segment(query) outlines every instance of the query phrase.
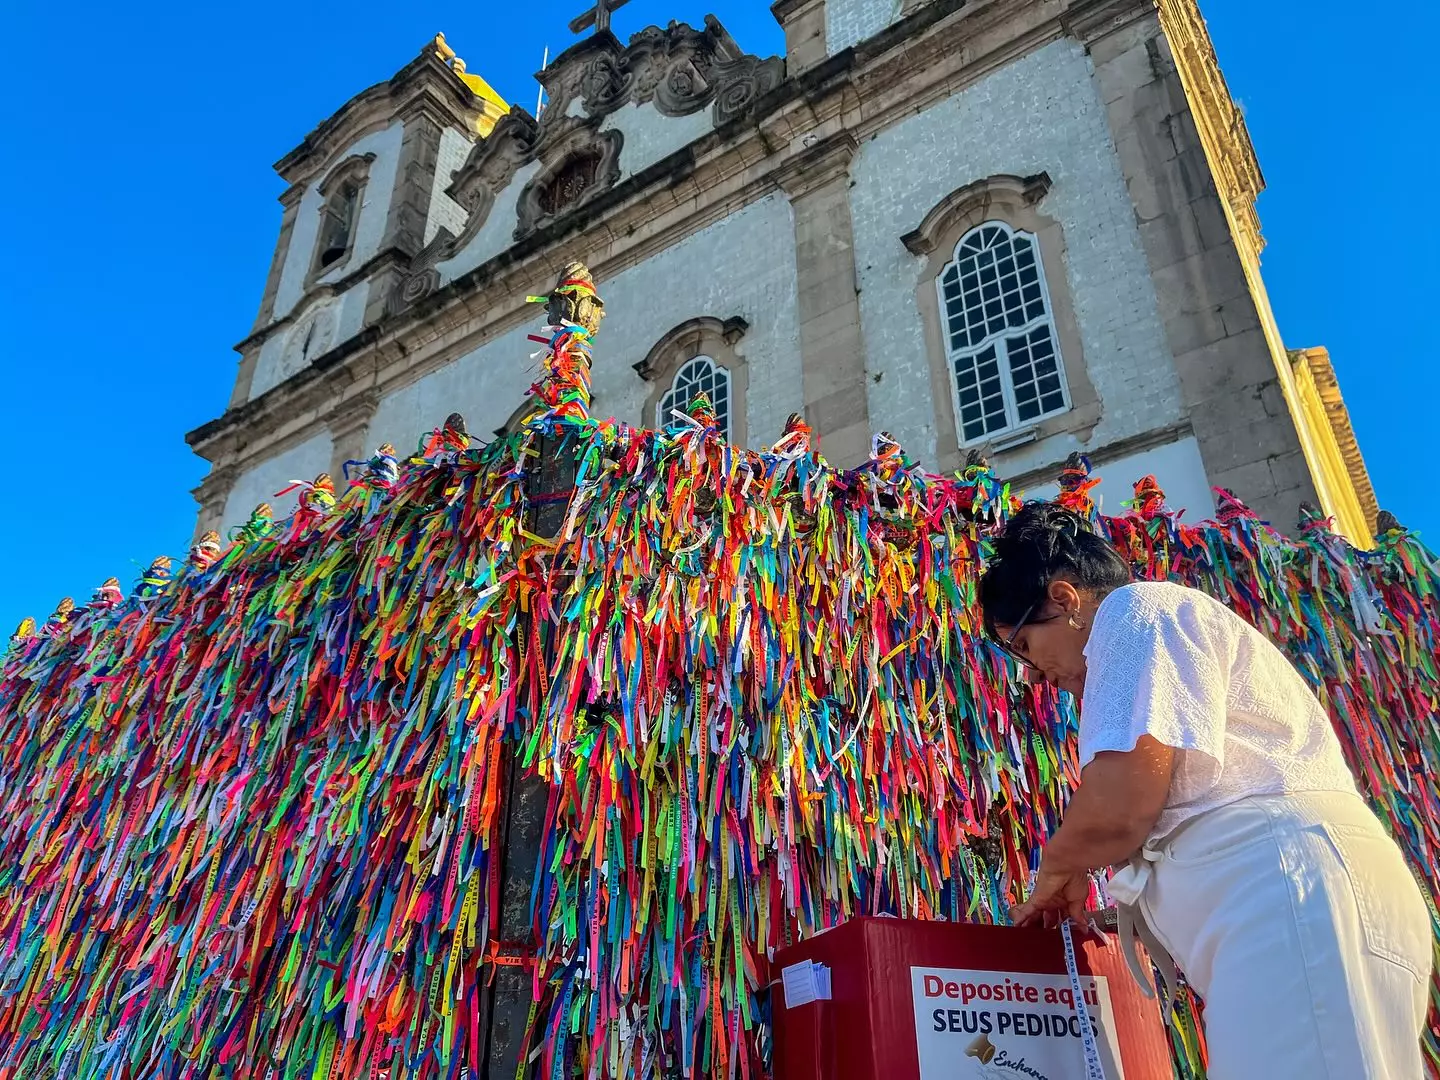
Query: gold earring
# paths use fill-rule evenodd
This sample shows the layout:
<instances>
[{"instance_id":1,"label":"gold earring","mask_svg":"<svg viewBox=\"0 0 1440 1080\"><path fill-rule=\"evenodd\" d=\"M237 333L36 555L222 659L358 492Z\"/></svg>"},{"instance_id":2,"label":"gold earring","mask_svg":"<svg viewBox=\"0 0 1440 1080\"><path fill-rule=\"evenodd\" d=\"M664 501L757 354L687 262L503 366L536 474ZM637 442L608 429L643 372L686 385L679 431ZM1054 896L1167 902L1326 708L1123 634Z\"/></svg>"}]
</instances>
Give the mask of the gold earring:
<instances>
[{"instance_id":1,"label":"gold earring","mask_svg":"<svg viewBox=\"0 0 1440 1080\"><path fill-rule=\"evenodd\" d=\"M1069 626L1073 629L1078 631L1083 629L1085 625L1084 621L1080 619L1077 612L1071 612L1067 620Z\"/></svg>"}]
</instances>

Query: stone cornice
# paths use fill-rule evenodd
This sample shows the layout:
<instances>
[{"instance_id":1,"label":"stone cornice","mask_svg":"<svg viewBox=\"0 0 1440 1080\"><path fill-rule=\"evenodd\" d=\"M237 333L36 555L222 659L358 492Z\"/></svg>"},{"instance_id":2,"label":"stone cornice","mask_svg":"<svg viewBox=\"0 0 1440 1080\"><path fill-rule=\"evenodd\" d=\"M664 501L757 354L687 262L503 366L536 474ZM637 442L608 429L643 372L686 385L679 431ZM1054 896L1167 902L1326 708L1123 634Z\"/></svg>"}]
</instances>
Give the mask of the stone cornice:
<instances>
[{"instance_id":1,"label":"stone cornice","mask_svg":"<svg viewBox=\"0 0 1440 1080\"><path fill-rule=\"evenodd\" d=\"M801 151L782 164L771 174L776 184L792 198L797 198L848 174L849 165L858 150L858 143L854 135L847 131L843 131L807 146L802 145Z\"/></svg>"},{"instance_id":2,"label":"stone cornice","mask_svg":"<svg viewBox=\"0 0 1440 1080\"><path fill-rule=\"evenodd\" d=\"M351 272L332 282L314 284L305 291L287 314L254 330L245 338L235 344L232 349L242 354L294 322L311 304L320 299L340 295L356 284L389 268L408 265L409 256L399 248L393 246L383 248Z\"/></svg>"},{"instance_id":3,"label":"stone cornice","mask_svg":"<svg viewBox=\"0 0 1440 1080\"><path fill-rule=\"evenodd\" d=\"M1017 205L1033 205L1039 202L1050 189L1052 182L1048 173L1043 173L1023 178L1008 174L998 175L966 185L947 196L928 212L918 227L901 238L901 242L912 254L923 256L931 254L938 245L940 236L947 231L950 222L978 207L1007 202Z\"/></svg>"},{"instance_id":4,"label":"stone cornice","mask_svg":"<svg viewBox=\"0 0 1440 1080\"><path fill-rule=\"evenodd\" d=\"M1379 508L1367 467L1364 462L1328 351L1323 346L1290 351L1291 363L1304 365L1313 381L1317 395L1323 407L1346 471L1368 527L1374 528Z\"/></svg>"},{"instance_id":5,"label":"stone cornice","mask_svg":"<svg viewBox=\"0 0 1440 1080\"><path fill-rule=\"evenodd\" d=\"M1243 116L1230 93L1218 63L1207 26L1194 0L1158 0L1160 19L1217 183L1252 257L1257 258L1265 246L1255 202L1266 185Z\"/></svg>"},{"instance_id":6,"label":"stone cornice","mask_svg":"<svg viewBox=\"0 0 1440 1080\"><path fill-rule=\"evenodd\" d=\"M612 252L591 268L602 282L781 187L785 178L798 183L796 159L812 153L834 165L875 132L981 78L1006 63L1065 35L1064 16L1096 7L1099 0L1073 0L1067 5L1029 0L934 0L872 38L829 58L762 95L750 109L673 154L593 197L582 214L564 215L389 318L338 345L284 383L191 432L186 439L197 452L214 460L238 446L230 433L248 430L246 456L263 453L316 423L326 402L320 381L326 371L365 360L381 392L389 393L534 317L522 298L556 273L574 250Z\"/></svg>"},{"instance_id":7,"label":"stone cornice","mask_svg":"<svg viewBox=\"0 0 1440 1080\"><path fill-rule=\"evenodd\" d=\"M364 134L382 128L408 112L417 109L429 110L443 123L453 122L467 129L482 109L482 100L427 46L426 50L391 79L370 87L353 97L307 135L300 144L275 163L275 171L290 184L304 183Z\"/></svg>"},{"instance_id":8,"label":"stone cornice","mask_svg":"<svg viewBox=\"0 0 1440 1080\"><path fill-rule=\"evenodd\" d=\"M776 0L771 5L771 12L775 19L782 25L803 8L825 2L822 0Z\"/></svg>"},{"instance_id":9,"label":"stone cornice","mask_svg":"<svg viewBox=\"0 0 1440 1080\"><path fill-rule=\"evenodd\" d=\"M1093 0L1087 3L1076 4L1061 18L1067 33L1088 45L1094 41L1139 19L1154 16L1156 9L1156 0Z\"/></svg>"}]
</instances>

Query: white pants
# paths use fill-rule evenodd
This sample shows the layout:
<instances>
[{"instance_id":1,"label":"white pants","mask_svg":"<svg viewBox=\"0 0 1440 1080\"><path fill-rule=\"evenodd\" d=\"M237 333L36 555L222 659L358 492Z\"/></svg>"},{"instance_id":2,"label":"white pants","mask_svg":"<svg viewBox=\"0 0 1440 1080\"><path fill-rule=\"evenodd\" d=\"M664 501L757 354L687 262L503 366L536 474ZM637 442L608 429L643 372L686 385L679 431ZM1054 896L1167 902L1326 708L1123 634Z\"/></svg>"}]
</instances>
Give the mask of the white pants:
<instances>
[{"instance_id":1,"label":"white pants","mask_svg":"<svg viewBox=\"0 0 1440 1080\"><path fill-rule=\"evenodd\" d=\"M1201 814L1114 878L1114 898L1131 902L1204 1000L1210 1080L1422 1080L1420 1041L1427 1010L1434 941L1427 905L1398 848L1360 798L1345 793L1308 793L1248 799Z\"/></svg>"}]
</instances>

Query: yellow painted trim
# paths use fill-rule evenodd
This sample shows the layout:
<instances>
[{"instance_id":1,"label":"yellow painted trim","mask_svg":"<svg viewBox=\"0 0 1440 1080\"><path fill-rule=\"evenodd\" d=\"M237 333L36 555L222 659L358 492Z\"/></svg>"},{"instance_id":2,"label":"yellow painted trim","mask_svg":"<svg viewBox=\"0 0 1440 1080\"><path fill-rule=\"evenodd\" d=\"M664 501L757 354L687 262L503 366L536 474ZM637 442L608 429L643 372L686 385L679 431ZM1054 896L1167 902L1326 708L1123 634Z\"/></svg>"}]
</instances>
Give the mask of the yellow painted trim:
<instances>
[{"instance_id":1,"label":"yellow painted trim","mask_svg":"<svg viewBox=\"0 0 1440 1080\"><path fill-rule=\"evenodd\" d=\"M1282 339L1260 270L1261 238L1253 201L1264 185L1244 123L1222 79L1205 24L1194 0L1160 0L1160 21L1175 51L1177 71L1196 122L1201 144L1218 189L1219 199L1257 312L1279 384L1323 513L1335 519L1337 529L1358 546L1373 546L1373 539L1352 472L1341 449L1309 362L1296 366ZM1227 152L1238 156L1239 166L1227 157ZM1361 487L1369 490L1368 475ZM1230 121L1217 128L1218 120ZM1338 401L1338 385L1332 395Z\"/></svg>"},{"instance_id":2,"label":"yellow painted trim","mask_svg":"<svg viewBox=\"0 0 1440 1080\"><path fill-rule=\"evenodd\" d=\"M477 95L495 104L503 111L508 112L510 106L483 78L468 71L458 74L462 81Z\"/></svg>"},{"instance_id":3,"label":"yellow painted trim","mask_svg":"<svg viewBox=\"0 0 1440 1080\"><path fill-rule=\"evenodd\" d=\"M1323 347L1291 351L1289 355L1295 378L1299 411L1296 417L1297 425L1303 424L1316 449L1320 474L1316 484L1330 493L1333 501L1326 511L1335 518L1336 529L1358 547L1373 547L1372 527L1378 508L1371 483L1351 427L1350 422L1327 351Z\"/></svg>"}]
</instances>

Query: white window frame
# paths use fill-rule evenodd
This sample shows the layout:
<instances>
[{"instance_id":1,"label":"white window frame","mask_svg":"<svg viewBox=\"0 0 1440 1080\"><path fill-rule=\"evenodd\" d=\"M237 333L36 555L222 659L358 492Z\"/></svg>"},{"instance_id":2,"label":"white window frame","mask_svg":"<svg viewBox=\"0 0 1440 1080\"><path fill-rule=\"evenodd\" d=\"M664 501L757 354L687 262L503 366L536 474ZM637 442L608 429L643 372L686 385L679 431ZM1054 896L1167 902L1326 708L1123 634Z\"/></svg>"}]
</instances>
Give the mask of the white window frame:
<instances>
[{"instance_id":1,"label":"white window frame","mask_svg":"<svg viewBox=\"0 0 1440 1080\"><path fill-rule=\"evenodd\" d=\"M694 364L707 363L715 374L717 384L722 378L726 396L726 407L721 433L726 442L732 441L734 416L737 405L734 392L734 380L729 369L714 357L706 353L699 353L678 365L671 380L669 389L662 394L656 406L656 417L657 427L662 429L674 422L673 413L676 409L683 411L688 408L693 396L683 401L676 399L677 389L682 377ZM712 406L716 402L711 394Z\"/></svg>"},{"instance_id":2,"label":"white window frame","mask_svg":"<svg viewBox=\"0 0 1440 1080\"><path fill-rule=\"evenodd\" d=\"M1038 237L1033 233L1013 227L1001 220L988 220L968 229L956 242L951 259L936 276L935 283L941 336L952 397L958 445L963 450L1015 432L1027 430L1045 419L1071 411L1073 405L1069 392L1054 311ZM944 288L944 278L958 263L961 249L971 237L989 228L1000 228L1012 241L1023 237L1032 247L1044 314L1016 327L1006 327L963 349L953 349L950 328L950 310ZM1042 325L1049 328L1063 406L1020 421L1006 339L1029 334ZM971 439L966 439L964 413L960 397L956 361L957 356L976 356L992 345L995 349L1007 424Z\"/></svg>"}]
</instances>

